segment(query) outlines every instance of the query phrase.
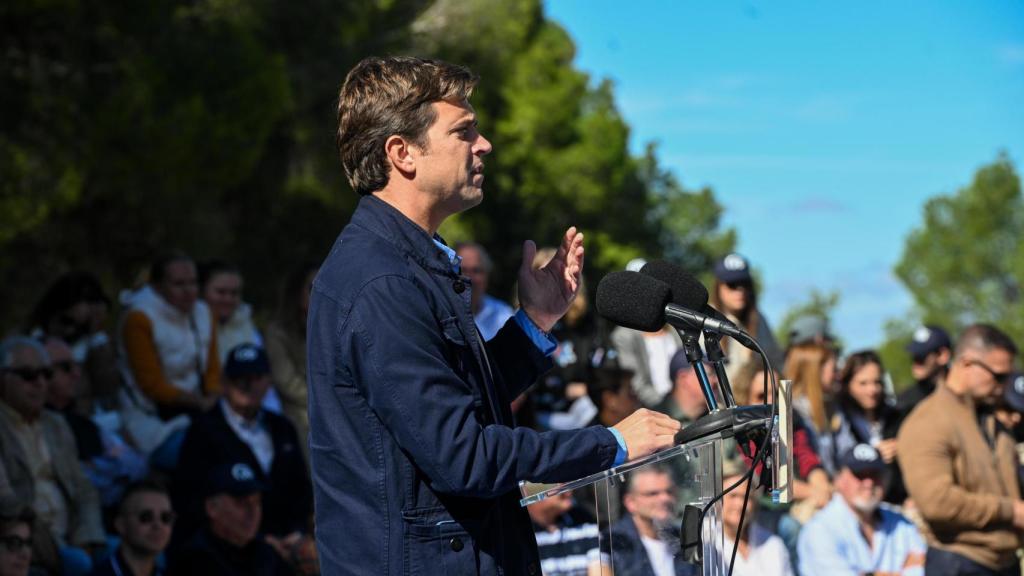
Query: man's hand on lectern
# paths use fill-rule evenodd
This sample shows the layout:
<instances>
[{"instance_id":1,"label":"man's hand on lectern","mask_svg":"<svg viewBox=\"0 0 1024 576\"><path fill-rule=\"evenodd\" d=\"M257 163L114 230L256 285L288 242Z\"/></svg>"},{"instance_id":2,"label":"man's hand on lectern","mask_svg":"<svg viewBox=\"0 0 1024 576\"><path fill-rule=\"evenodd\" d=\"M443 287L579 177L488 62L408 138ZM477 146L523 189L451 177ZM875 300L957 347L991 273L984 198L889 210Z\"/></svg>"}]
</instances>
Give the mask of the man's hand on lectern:
<instances>
[{"instance_id":1,"label":"man's hand on lectern","mask_svg":"<svg viewBox=\"0 0 1024 576\"><path fill-rule=\"evenodd\" d=\"M627 460L637 459L673 445L675 436L682 426L680 422L664 414L647 409L641 408L614 426L614 429L620 433L625 441L627 449Z\"/></svg>"}]
</instances>

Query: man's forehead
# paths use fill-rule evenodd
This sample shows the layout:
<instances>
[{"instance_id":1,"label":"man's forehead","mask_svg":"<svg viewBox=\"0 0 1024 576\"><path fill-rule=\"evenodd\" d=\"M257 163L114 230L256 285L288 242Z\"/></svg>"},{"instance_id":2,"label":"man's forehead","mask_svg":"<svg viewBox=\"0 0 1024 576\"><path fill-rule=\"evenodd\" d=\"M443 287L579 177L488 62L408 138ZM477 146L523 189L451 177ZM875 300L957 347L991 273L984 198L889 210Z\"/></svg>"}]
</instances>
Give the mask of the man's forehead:
<instances>
[{"instance_id":1,"label":"man's forehead","mask_svg":"<svg viewBox=\"0 0 1024 576\"><path fill-rule=\"evenodd\" d=\"M475 111L471 104L466 100L458 101L447 101L443 100L432 103L435 109L438 113L440 120L452 124L468 119L475 119Z\"/></svg>"},{"instance_id":2,"label":"man's forehead","mask_svg":"<svg viewBox=\"0 0 1024 576\"><path fill-rule=\"evenodd\" d=\"M1000 366L1004 366L1008 368L1013 364L1013 356L1009 351L998 348L995 348L988 351L982 355L983 361L990 365L995 369Z\"/></svg>"},{"instance_id":3,"label":"man's forehead","mask_svg":"<svg viewBox=\"0 0 1024 576\"><path fill-rule=\"evenodd\" d=\"M35 348L25 345L13 349L11 352L11 358L14 364L22 366L29 365L40 365L44 363L43 358Z\"/></svg>"},{"instance_id":4,"label":"man's forehead","mask_svg":"<svg viewBox=\"0 0 1024 576\"><path fill-rule=\"evenodd\" d=\"M52 362L58 362L72 359L72 352L69 346L63 342L55 340L49 340L46 345L47 352Z\"/></svg>"}]
</instances>

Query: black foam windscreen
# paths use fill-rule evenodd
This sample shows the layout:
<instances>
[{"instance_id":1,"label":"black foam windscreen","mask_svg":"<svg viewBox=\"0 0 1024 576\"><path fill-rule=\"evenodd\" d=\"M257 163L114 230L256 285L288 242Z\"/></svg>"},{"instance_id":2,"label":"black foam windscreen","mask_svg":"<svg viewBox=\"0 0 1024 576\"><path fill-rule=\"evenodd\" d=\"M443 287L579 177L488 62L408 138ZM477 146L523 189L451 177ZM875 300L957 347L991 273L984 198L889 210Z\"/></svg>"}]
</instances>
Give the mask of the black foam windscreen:
<instances>
[{"instance_id":1,"label":"black foam windscreen","mask_svg":"<svg viewBox=\"0 0 1024 576\"><path fill-rule=\"evenodd\" d=\"M670 302L671 291L667 284L655 278L631 271L618 271L607 274L597 285L595 304L598 312L601 316L618 325L637 330L649 332L655 332L661 329L666 322L664 308Z\"/></svg>"},{"instance_id":2,"label":"black foam windscreen","mask_svg":"<svg viewBox=\"0 0 1024 576\"><path fill-rule=\"evenodd\" d=\"M695 311L701 310L708 302L708 291L698 279L675 264L662 260L654 260L648 262L641 268L640 272L664 282L670 286L671 292L671 302L684 308Z\"/></svg>"}]
</instances>

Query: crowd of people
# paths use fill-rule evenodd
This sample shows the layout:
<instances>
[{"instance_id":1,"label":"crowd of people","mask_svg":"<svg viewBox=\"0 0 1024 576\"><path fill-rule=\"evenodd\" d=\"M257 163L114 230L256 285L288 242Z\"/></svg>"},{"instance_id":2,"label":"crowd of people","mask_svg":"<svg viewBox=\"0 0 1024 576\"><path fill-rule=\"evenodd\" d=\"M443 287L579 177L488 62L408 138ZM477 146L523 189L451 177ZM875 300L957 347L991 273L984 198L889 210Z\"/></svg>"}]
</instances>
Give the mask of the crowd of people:
<instances>
[{"instance_id":1,"label":"crowd of people","mask_svg":"<svg viewBox=\"0 0 1024 576\"><path fill-rule=\"evenodd\" d=\"M185 253L171 252L156 258L142 280L112 299L92 274L68 273L46 288L21 329L9 332L0 345L0 575L318 574L307 436L306 319L316 263L299 265L284 278L276 310L257 314L243 300L243 271L225 261L196 262ZM940 326L921 326L908 347L914 378L897 397L879 354L871 349L843 354L824 317L800 317L780 344L759 307L748 261L734 253L717 262L710 304L759 341L771 365L727 337L723 341L728 379L738 404L763 404L765 370L794 382L794 502L773 505L757 476L721 501L726 556L736 547L734 574L1020 574L1019 548L1024 521L1018 442L1023 439L1024 379L1014 372L1017 347L1004 333L989 325L968 326L955 341ZM690 425L709 410L697 377L674 328L651 333L604 325L591 308L585 287L553 331L555 367L512 403L517 424L544 431L613 425L643 406ZM662 576L698 573L681 556L678 529L682 506L699 500L691 471L670 462L636 470L625 484L590 488L604 493L550 498L528 507L546 576L605 573ZM514 314L515 306L488 292L492 262L483 246L467 242L456 246L481 338L491 338ZM739 480L752 462L733 444L722 467L726 486ZM555 251L539 250L534 265L543 265ZM595 502L611 502L606 514L596 515ZM721 389L710 366L711 384Z\"/></svg>"}]
</instances>

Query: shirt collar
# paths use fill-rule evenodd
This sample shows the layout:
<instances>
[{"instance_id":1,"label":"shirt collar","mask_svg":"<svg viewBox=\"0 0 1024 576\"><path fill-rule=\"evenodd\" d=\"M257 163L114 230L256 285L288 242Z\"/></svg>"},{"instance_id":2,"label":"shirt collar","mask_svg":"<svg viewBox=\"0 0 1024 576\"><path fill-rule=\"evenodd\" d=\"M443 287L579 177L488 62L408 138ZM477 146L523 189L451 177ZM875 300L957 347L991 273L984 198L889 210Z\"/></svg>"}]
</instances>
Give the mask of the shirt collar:
<instances>
[{"instance_id":1,"label":"shirt collar","mask_svg":"<svg viewBox=\"0 0 1024 576\"><path fill-rule=\"evenodd\" d=\"M246 429L252 429L258 426L262 423L262 410L259 411L256 418L250 421L246 419L232 409L222 397L219 401L223 415L230 425L234 425Z\"/></svg>"}]
</instances>

